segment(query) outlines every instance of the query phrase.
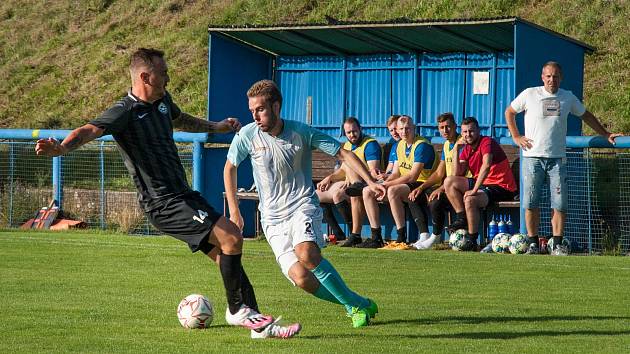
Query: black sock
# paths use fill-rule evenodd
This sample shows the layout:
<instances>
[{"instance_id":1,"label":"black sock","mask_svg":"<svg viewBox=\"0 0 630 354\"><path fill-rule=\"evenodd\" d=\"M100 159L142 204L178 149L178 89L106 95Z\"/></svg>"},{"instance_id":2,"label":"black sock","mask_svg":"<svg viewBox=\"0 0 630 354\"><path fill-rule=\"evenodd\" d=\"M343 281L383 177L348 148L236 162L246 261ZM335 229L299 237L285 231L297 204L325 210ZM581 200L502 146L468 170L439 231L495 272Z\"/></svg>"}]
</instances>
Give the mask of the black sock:
<instances>
[{"instance_id":1,"label":"black sock","mask_svg":"<svg viewBox=\"0 0 630 354\"><path fill-rule=\"evenodd\" d=\"M248 278L243 268L241 266L242 276L241 290L243 301L247 306L253 309L258 312L260 312L258 306L255 294L253 287Z\"/></svg>"},{"instance_id":2,"label":"black sock","mask_svg":"<svg viewBox=\"0 0 630 354\"><path fill-rule=\"evenodd\" d=\"M231 255L221 254L219 264L220 271L223 279L229 310L233 315L239 310L243 303L242 288L242 275L241 254L235 255Z\"/></svg>"},{"instance_id":3,"label":"black sock","mask_svg":"<svg viewBox=\"0 0 630 354\"><path fill-rule=\"evenodd\" d=\"M406 232L406 228L405 226L397 230L397 242L406 242L407 236Z\"/></svg>"},{"instance_id":4,"label":"black sock","mask_svg":"<svg viewBox=\"0 0 630 354\"><path fill-rule=\"evenodd\" d=\"M352 214L351 207L350 203L346 200L344 200L340 202L335 204L336 207L342 217L344 221L348 227L348 229L352 230Z\"/></svg>"},{"instance_id":5,"label":"black sock","mask_svg":"<svg viewBox=\"0 0 630 354\"><path fill-rule=\"evenodd\" d=\"M563 236L553 236L553 241L554 249L561 245L562 243Z\"/></svg>"},{"instance_id":6,"label":"black sock","mask_svg":"<svg viewBox=\"0 0 630 354\"><path fill-rule=\"evenodd\" d=\"M377 227L379 228L371 228L371 234L372 240L380 240L382 239L382 235L381 227Z\"/></svg>"},{"instance_id":7,"label":"black sock","mask_svg":"<svg viewBox=\"0 0 630 354\"><path fill-rule=\"evenodd\" d=\"M443 208L437 200L433 200L429 205L430 212L432 217L433 230L433 234L440 235L444 228L445 210L444 206Z\"/></svg>"},{"instance_id":8,"label":"black sock","mask_svg":"<svg viewBox=\"0 0 630 354\"><path fill-rule=\"evenodd\" d=\"M456 220L466 220L466 215L465 211L463 212L457 212L456 215Z\"/></svg>"},{"instance_id":9,"label":"black sock","mask_svg":"<svg viewBox=\"0 0 630 354\"><path fill-rule=\"evenodd\" d=\"M428 224L427 219L426 205L420 205L416 202L409 202L408 204L410 213L417 228L420 233L428 232ZM423 194L420 198L424 198Z\"/></svg>"},{"instance_id":10,"label":"black sock","mask_svg":"<svg viewBox=\"0 0 630 354\"><path fill-rule=\"evenodd\" d=\"M337 238L339 240L345 239L345 234L338 223L335 217L333 212L332 205L328 203L321 204L323 211L323 218L330 228L332 232Z\"/></svg>"},{"instance_id":11,"label":"black sock","mask_svg":"<svg viewBox=\"0 0 630 354\"><path fill-rule=\"evenodd\" d=\"M477 241L479 234L478 232L474 233L469 234L470 241L476 246L477 245Z\"/></svg>"},{"instance_id":12,"label":"black sock","mask_svg":"<svg viewBox=\"0 0 630 354\"><path fill-rule=\"evenodd\" d=\"M529 244L535 243L538 247L539 241L539 237L537 236L528 236L528 240Z\"/></svg>"},{"instance_id":13,"label":"black sock","mask_svg":"<svg viewBox=\"0 0 630 354\"><path fill-rule=\"evenodd\" d=\"M351 233L350 236L351 239L359 241L361 240L361 234L357 233Z\"/></svg>"}]
</instances>

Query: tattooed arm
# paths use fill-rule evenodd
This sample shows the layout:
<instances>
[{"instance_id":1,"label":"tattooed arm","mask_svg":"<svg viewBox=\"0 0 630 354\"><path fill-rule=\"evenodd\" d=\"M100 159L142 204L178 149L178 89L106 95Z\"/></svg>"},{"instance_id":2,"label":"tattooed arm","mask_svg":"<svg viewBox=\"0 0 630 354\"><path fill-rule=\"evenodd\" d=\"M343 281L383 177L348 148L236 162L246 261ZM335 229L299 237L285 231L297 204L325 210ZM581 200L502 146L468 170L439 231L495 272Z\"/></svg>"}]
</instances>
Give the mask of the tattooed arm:
<instances>
[{"instance_id":1,"label":"tattooed arm","mask_svg":"<svg viewBox=\"0 0 630 354\"><path fill-rule=\"evenodd\" d=\"M36 144L35 150L37 155L54 156L62 155L74 150L83 145L93 140L102 136L104 130L91 124L87 124L72 131L61 143L57 140L53 138L43 139L39 139Z\"/></svg>"},{"instance_id":2,"label":"tattooed arm","mask_svg":"<svg viewBox=\"0 0 630 354\"><path fill-rule=\"evenodd\" d=\"M186 113L182 112L178 118L173 120L174 127L179 130L187 132L192 132L225 133L234 132L240 130L241 125L237 118L228 118L221 121L210 121L194 117Z\"/></svg>"}]
</instances>

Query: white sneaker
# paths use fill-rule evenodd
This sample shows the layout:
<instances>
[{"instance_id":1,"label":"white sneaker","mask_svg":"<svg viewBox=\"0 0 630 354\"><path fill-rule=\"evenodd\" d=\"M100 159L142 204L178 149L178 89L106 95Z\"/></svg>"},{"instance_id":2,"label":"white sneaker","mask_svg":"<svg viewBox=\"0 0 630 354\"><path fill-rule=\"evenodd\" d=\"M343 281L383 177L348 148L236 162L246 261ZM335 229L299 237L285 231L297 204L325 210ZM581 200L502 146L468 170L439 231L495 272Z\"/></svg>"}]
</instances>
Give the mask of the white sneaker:
<instances>
[{"instance_id":1,"label":"white sneaker","mask_svg":"<svg viewBox=\"0 0 630 354\"><path fill-rule=\"evenodd\" d=\"M422 248L422 244L421 240L419 240L410 245L415 249L420 250L424 248Z\"/></svg>"},{"instance_id":2,"label":"white sneaker","mask_svg":"<svg viewBox=\"0 0 630 354\"><path fill-rule=\"evenodd\" d=\"M253 339L276 338L287 339L292 337L298 334L301 329L301 325L298 323L291 324L287 326L285 326L278 324L282 316L279 316L274 322L269 325L259 332L255 330L251 330L251 338Z\"/></svg>"},{"instance_id":3,"label":"white sneaker","mask_svg":"<svg viewBox=\"0 0 630 354\"><path fill-rule=\"evenodd\" d=\"M274 320L272 316L263 315L243 304L237 313L231 314L228 307L226 311L225 317L226 321L229 325L245 327L251 330L260 330L266 327L271 324Z\"/></svg>"},{"instance_id":4,"label":"white sneaker","mask_svg":"<svg viewBox=\"0 0 630 354\"><path fill-rule=\"evenodd\" d=\"M430 234L428 232L424 232L420 234L418 242L422 242L426 241L429 237Z\"/></svg>"},{"instance_id":5,"label":"white sneaker","mask_svg":"<svg viewBox=\"0 0 630 354\"><path fill-rule=\"evenodd\" d=\"M556 245L551 253L551 255L556 256L568 256L570 252L569 248L563 244L557 246Z\"/></svg>"},{"instance_id":6,"label":"white sneaker","mask_svg":"<svg viewBox=\"0 0 630 354\"><path fill-rule=\"evenodd\" d=\"M431 249L434 243L436 243L437 239L438 239L438 235L432 234L426 240L422 242L422 245L423 249Z\"/></svg>"}]
</instances>

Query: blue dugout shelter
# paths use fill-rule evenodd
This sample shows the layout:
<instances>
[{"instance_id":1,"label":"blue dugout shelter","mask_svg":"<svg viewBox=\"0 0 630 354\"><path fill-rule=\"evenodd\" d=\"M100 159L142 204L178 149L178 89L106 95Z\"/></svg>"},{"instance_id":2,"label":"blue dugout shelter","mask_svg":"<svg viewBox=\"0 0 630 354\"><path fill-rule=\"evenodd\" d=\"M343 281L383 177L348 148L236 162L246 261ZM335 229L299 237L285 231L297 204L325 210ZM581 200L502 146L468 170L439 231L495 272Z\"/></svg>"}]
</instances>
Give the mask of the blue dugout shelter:
<instances>
[{"instance_id":1,"label":"blue dugout shelter","mask_svg":"<svg viewBox=\"0 0 630 354\"><path fill-rule=\"evenodd\" d=\"M256 80L274 79L285 95L281 114L284 118L302 121L334 136L340 136L340 124L346 116L356 116L368 134L378 137L389 137L384 123L391 114L406 114L413 117L424 137L439 137L435 119L441 112L452 111L459 122L465 116L475 116L480 122L482 134L500 138L509 136L502 112L519 92L528 87L542 85L540 77L542 64L550 60L560 62L564 73L563 88L570 90L581 100L583 89L584 54L595 51L591 46L519 18L510 18L437 20L398 20L393 22L298 25L209 27L208 108L207 116L214 120L236 115L245 123L252 121L247 105L246 91ZM207 166L206 183L215 185L204 190L216 190L216 181L221 179L215 166ZM568 126L568 135L581 135L581 120L571 116ZM251 184L251 176L247 173L239 173L239 186ZM229 143L232 137L218 137L215 141ZM214 200L209 196L215 207L222 207L222 201Z\"/></svg>"}]
</instances>

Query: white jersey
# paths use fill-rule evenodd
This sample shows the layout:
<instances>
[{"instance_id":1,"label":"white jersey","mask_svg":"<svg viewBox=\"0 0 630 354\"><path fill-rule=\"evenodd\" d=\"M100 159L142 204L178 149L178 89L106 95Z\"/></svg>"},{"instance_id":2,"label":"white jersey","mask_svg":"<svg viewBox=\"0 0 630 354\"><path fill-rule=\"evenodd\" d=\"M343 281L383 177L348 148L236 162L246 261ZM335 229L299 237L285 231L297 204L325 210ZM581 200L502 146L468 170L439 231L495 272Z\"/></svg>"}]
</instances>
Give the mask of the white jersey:
<instances>
[{"instance_id":1,"label":"white jersey","mask_svg":"<svg viewBox=\"0 0 630 354\"><path fill-rule=\"evenodd\" d=\"M571 91L560 89L554 94L550 93L543 86L527 88L517 96L511 103L511 107L518 113L525 111L524 119L525 131L524 136L532 140L532 149L523 150L523 156L530 157L561 158L566 156L566 139L568 114L571 113L576 116L581 117L586 111L585 107Z\"/></svg>"},{"instance_id":2,"label":"white jersey","mask_svg":"<svg viewBox=\"0 0 630 354\"><path fill-rule=\"evenodd\" d=\"M299 207L306 203L318 206L319 202L312 180L312 149L318 149L330 155L336 155L341 146L339 142L330 136L302 123L289 120L283 120L284 124L283 131L276 137L262 131L255 123L251 123L242 128L232 141L227 157L232 164L237 166L249 156L252 164L254 180L260 199L259 208L261 215L261 223L268 225L277 224L292 216Z\"/></svg>"}]
</instances>

